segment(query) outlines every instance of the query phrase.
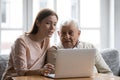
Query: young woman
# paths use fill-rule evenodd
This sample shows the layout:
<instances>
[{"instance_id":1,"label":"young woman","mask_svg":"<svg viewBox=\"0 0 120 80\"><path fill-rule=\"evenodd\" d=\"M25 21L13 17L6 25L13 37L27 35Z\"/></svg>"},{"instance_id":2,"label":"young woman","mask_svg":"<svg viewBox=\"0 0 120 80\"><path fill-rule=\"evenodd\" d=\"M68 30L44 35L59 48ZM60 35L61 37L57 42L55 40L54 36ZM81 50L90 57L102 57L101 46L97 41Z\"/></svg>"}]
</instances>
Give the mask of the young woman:
<instances>
[{"instance_id":1,"label":"young woman","mask_svg":"<svg viewBox=\"0 0 120 80\"><path fill-rule=\"evenodd\" d=\"M53 68L54 67L50 64L44 64L44 63L46 52L49 47L49 39L55 31L58 18L57 14L53 11L49 9L42 9L38 14L36 18L33 26L31 31L22 35L17 39L12 47L12 48L9 59L8 66L4 74L3 75L3 80L8 80L13 76L17 76L34 75L44 75L51 72Z\"/></svg>"}]
</instances>

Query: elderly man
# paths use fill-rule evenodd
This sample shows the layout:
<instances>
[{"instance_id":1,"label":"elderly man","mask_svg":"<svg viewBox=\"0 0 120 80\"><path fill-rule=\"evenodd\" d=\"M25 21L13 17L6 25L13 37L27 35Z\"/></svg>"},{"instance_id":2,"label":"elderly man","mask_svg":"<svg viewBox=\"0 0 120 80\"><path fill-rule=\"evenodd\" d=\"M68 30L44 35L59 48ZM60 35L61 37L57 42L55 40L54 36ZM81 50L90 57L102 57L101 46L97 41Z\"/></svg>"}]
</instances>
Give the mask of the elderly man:
<instances>
[{"instance_id":1,"label":"elderly man","mask_svg":"<svg viewBox=\"0 0 120 80\"><path fill-rule=\"evenodd\" d=\"M57 49L68 48L74 48L72 49L77 48L87 48L85 49L90 48L95 48L92 44L79 41L79 37L81 33L81 32L78 27L77 23L73 20L68 20L70 21L65 21L62 25L61 23L60 30L59 32L58 30L58 34L60 38L61 43L57 46L54 46L49 49L47 55L47 62L52 64L55 65L55 61L56 55L53 51ZM94 72L97 73L101 73L112 74L111 70L110 69L106 63L105 62L100 53L98 53L96 54L95 63Z\"/></svg>"}]
</instances>

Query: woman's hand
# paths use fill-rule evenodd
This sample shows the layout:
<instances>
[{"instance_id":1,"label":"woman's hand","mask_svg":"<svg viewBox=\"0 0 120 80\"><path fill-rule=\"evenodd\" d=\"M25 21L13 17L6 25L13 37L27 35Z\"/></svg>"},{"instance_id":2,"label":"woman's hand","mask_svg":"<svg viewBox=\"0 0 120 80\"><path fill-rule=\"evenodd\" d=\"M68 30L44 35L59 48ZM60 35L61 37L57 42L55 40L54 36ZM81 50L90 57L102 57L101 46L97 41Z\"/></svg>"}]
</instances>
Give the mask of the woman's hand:
<instances>
[{"instance_id":1,"label":"woman's hand","mask_svg":"<svg viewBox=\"0 0 120 80\"><path fill-rule=\"evenodd\" d=\"M45 76L46 76L51 73L54 73L55 70L54 65L53 65L49 63L48 63L46 64L45 64L43 68L41 70L41 74Z\"/></svg>"}]
</instances>

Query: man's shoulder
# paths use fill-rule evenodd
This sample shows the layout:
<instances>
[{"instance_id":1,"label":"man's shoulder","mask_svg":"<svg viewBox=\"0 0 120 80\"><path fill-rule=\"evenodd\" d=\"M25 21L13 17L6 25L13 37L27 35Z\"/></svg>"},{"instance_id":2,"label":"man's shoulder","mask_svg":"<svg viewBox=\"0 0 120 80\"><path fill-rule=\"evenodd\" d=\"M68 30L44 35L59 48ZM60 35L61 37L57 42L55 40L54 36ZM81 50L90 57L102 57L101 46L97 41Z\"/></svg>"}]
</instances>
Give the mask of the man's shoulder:
<instances>
[{"instance_id":1,"label":"man's shoulder","mask_svg":"<svg viewBox=\"0 0 120 80\"><path fill-rule=\"evenodd\" d=\"M80 41L78 45L77 46L77 47L82 48L95 48L93 44L92 43Z\"/></svg>"},{"instance_id":2,"label":"man's shoulder","mask_svg":"<svg viewBox=\"0 0 120 80\"><path fill-rule=\"evenodd\" d=\"M80 44L87 45L94 45L92 43L88 42L86 42L80 41Z\"/></svg>"}]
</instances>

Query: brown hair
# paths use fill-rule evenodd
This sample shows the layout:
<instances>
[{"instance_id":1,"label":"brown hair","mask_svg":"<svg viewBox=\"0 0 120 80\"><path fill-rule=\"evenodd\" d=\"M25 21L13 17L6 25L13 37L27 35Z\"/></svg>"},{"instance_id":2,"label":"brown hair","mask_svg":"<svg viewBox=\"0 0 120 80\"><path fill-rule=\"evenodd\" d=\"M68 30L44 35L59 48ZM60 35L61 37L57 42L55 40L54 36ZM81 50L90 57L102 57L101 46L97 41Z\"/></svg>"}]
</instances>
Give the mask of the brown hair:
<instances>
[{"instance_id":1,"label":"brown hair","mask_svg":"<svg viewBox=\"0 0 120 80\"><path fill-rule=\"evenodd\" d=\"M42 9L41 11L39 11L38 15L37 15L34 23L32 29L29 33L30 34L36 34L38 32L38 28L36 24L36 21L40 22L45 18L51 15L55 15L58 20L58 15L53 11L47 8Z\"/></svg>"}]
</instances>

